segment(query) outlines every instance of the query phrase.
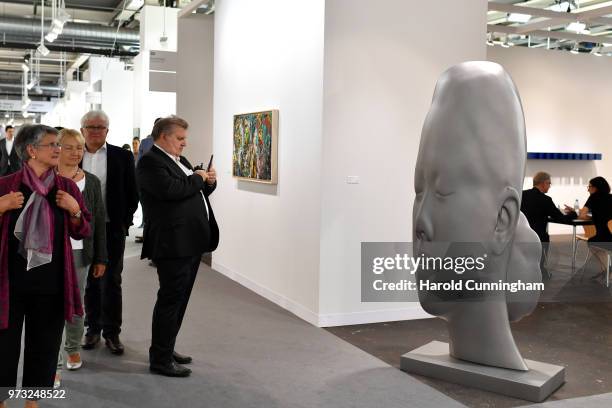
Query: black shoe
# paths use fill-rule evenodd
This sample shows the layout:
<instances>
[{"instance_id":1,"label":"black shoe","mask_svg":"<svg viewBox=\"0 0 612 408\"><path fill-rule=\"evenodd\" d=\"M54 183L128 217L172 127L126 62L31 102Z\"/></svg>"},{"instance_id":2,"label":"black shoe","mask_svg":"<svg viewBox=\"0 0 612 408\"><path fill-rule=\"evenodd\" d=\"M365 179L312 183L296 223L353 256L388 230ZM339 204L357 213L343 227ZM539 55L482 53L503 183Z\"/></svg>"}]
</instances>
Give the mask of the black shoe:
<instances>
[{"instance_id":1,"label":"black shoe","mask_svg":"<svg viewBox=\"0 0 612 408\"><path fill-rule=\"evenodd\" d=\"M188 364L192 363L192 357L180 354L175 351L174 351L172 355L174 361L179 364Z\"/></svg>"},{"instance_id":2,"label":"black shoe","mask_svg":"<svg viewBox=\"0 0 612 408\"><path fill-rule=\"evenodd\" d=\"M111 336L107 337L109 338L105 338L105 342L106 346L111 352L113 354L118 355L122 355L124 352L124 347L120 340L118 335L115 335Z\"/></svg>"},{"instance_id":3,"label":"black shoe","mask_svg":"<svg viewBox=\"0 0 612 408\"><path fill-rule=\"evenodd\" d=\"M100 340L100 334L91 333L87 333L85 336L85 341L82 345L82 348L86 350L90 350L95 348L99 342Z\"/></svg>"},{"instance_id":4,"label":"black shoe","mask_svg":"<svg viewBox=\"0 0 612 408\"><path fill-rule=\"evenodd\" d=\"M164 365L154 364L150 364L150 371L153 373L170 377L186 377L191 374L191 370L187 368L183 367L173 362Z\"/></svg>"}]
</instances>

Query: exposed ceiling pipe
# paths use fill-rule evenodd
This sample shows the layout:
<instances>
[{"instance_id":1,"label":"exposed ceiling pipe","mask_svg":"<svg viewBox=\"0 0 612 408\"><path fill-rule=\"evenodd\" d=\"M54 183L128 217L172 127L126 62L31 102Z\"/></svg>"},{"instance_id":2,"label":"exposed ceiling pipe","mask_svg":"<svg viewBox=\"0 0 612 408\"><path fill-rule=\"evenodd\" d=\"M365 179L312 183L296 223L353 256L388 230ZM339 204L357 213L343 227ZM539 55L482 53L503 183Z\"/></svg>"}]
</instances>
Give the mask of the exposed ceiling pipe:
<instances>
[{"instance_id":1,"label":"exposed ceiling pipe","mask_svg":"<svg viewBox=\"0 0 612 408\"><path fill-rule=\"evenodd\" d=\"M6 89L15 90L21 90L22 87L21 84L13 83L0 83L0 90ZM44 92L56 92L63 91L59 86L47 85L41 85L40 87L43 91Z\"/></svg>"},{"instance_id":2,"label":"exposed ceiling pipe","mask_svg":"<svg viewBox=\"0 0 612 408\"><path fill-rule=\"evenodd\" d=\"M127 57L139 55L139 51L131 51L119 49L112 52L110 45L106 46L98 44L94 45L89 44L80 46L64 45L54 43L45 45L50 51L62 51L74 53L81 53L111 56ZM39 44L35 44L27 42L0 42L0 48L23 49L36 49Z\"/></svg>"},{"instance_id":3,"label":"exposed ceiling pipe","mask_svg":"<svg viewBox=\"0 0 612 408\"><path fill-rule=\"evenodd\" d=\"M122 50L124 55L136 55L140 45L139 30L122 28L118 30L116 28L97 25L69 22L65 25L62 33L53 44L48 44L48 49L67 50L75 50L76 52L109 53L115 38L117 49L114 55L121 55ZM7 44L30 44L35 48L39 40L41 32L40 24L36 20L32 19L13 17L0 17L0 36L3 40L0 45L7 48ZM50 28L51 24L49 20L45 24L45 32ZM93 51L84 51L90 47ZM22 46L16 48L32 48Z\"/></svg>"}]
</instances>

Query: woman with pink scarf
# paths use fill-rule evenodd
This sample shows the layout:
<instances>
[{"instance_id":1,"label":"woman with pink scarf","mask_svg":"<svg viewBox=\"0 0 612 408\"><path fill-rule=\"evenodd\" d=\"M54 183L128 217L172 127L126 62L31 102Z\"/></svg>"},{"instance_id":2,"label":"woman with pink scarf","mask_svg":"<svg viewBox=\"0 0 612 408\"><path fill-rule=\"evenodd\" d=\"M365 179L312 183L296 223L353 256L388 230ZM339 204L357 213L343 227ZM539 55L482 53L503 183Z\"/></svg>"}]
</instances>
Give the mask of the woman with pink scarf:
<instances>
[{"instance_id":1,"label":"woman with pink scarf","mask_svg":"<svg viewBox=\"0 0 612 408\"><path fill-rule=\"evenodd\" d=\"M0 390L16 389L18 365L22 341L22 331L25 319L24 354L22 389L52 388L65 319L71 322L74 315L82 315L83 311L73 262L70 238L81 239L90 235L89 221L91 217L83 202L81 194L74 182L55 173L61 148L57 139L57 130L43 125L30 125L21 128L15 139L14 147L23 163L21 170L0 180ZM26 408L39 407L34 394L25 404ZM8 396L1 393L6 391L0 391L0 401L4 401ZM6 408L5 402L0 402L0 408Z\"/></svg>"}]
</instances>

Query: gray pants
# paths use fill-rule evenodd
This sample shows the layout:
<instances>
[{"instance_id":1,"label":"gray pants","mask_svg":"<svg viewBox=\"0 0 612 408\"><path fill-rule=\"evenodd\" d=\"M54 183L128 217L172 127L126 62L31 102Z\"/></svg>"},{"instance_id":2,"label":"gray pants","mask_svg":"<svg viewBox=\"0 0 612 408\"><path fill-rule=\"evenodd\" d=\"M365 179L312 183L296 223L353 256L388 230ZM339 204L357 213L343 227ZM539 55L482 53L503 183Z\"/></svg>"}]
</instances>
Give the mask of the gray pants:
<instances>
[{"instance_id":1,"label":"gray pants","mask_svg":"<svg viewBox=\"0 0 612 408\"><path fill-rule=\"evenodd\" d=\"M64 338L64 349L67 354L73 354L79 352L81 347L81 342L84 331L84 321L83 317L74 315L72 323L65 321ZM75 271L77 276L79 290L82 304L84 304L85 286L90 265L84 265L83 254L83 250L73 250L73 255ZM62 369L64 358L61 349L58 358L58 370Z\"/></svg>"}]
</instances>

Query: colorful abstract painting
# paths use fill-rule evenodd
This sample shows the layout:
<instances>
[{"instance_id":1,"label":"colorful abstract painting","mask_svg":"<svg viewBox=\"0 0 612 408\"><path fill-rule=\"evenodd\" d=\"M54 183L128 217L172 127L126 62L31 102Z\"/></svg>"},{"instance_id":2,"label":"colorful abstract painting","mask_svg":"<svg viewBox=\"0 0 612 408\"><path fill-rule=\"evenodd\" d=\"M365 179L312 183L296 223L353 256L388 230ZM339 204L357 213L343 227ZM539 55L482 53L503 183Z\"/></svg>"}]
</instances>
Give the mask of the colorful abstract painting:
<instances>
[{"instance_id":1,"label":"colorful abstract painting","mask_svg":"<svg viewBox=\"0 0 612 408\"><path fill-rule=\"evenodd\" d=\"M278 122L278 109L266 111L234 115L233 130L233 176L245 180L273 184L277 184L277 144Z\"/></svg>"}]
</instances>

